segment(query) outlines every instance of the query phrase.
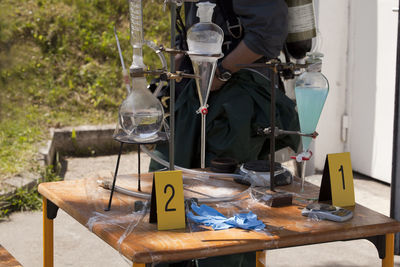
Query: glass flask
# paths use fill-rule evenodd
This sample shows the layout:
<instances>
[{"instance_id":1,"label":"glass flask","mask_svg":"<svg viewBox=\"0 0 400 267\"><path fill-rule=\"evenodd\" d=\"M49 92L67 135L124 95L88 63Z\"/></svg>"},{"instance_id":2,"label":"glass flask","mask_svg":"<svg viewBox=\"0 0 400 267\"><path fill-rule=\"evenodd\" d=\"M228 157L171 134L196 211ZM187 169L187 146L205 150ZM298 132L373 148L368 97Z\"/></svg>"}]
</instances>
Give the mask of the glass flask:
<instances>
[{"instance_id":1,"label":"glass flask","mask_svg":"<svg viewBox=\"0 0 400 267\"><path fill-rule=\"evenodd\" d=\"M151 93L147 88L147 83L145 77L135 77L133 80L133 88L121 105L119 109L119 124L128 138L136 142L143 142L150 141L158 137L157 133L160 131L162 124L164 114L163 113L163 107L157 98L151 94Z\"/></svg>"},{"instance_id":2,"label":"glass flask","mask_svg":"<svg viewBox=\"0 0 400 267\"><path fill-rule=\"evenodd\" d=\"M213 9L216 5L212 3L208 2L201 2L196 4L197 8L198 7L196 16L197 15L200 21L192 26L188 31L187 36L187 40L190 52L198 54L220 54L221 52L223 39L224 35L222 29L217 25L212 22Z\"/></svg>"},{"instance_id":3,"label":"glass flask","mask_svg":"<svg viewBox=\"0 0 400 267\"><path fill-rule=\"evenodd\" d=\"M201 168L205 168L205 145L206 141L205 130L206 126L207 102L216 67L217 60L222 56L221 50L224 37L222 29L211 21L215 4L208 2L203 2L195 4L198 6L197 15L200 21L192 26L188 31L187 38L188 47L189 49L188 54L192 62L194 72L199 78L195 78L200 104L198 112L202 114L201 119Z\"/></svg>"},{"instance_id":4,"label":"glass flask","mask_svg":"<svg viewBox=\"0 0 400 267\"><path fill-rule=\"evenodd\" d=\"M221 53L222 45L224 37L223 30L211 21L215 4L208 2L202 2L196 4L198 8L197 12L200 22L195 24L188 30L187 39L189 54L194 69L194 73L200 77L196 81L201 108L206 105L211 84L215 71L216 63Z\"/></svg>"},{"instance_id":5,"label":"glass flask","mask_svg":"<svg viewBox=\"0 0 400 267\"><path fill-rule=\"evenodd\" d=\"M128 95L119 108L119 123L113 137L117 136L127 141L142 142L150 142L158 138L158 133L161 128L163 120L163 107L159 101L147 88L147 82L144 75L132 78L132 88ZM129 0L130 32L130 40L133 50L133 60L130 68L130 72L143 71L146 67L143 62L143 54L142 49L143 43L143 23L142 0ZM123 132L118 128L121 127Z\"/></svg>"},{"instance_id":6,"label":"glass flask","mask_svg":"<svg viewBox=\"0 0 400 267\"><path fill-rule=\"evenodd\" d=\"M311 134L315 131L329 91L329 84L327 79L321 72L323 54L316 52L314 53L309 53L306 61L309 65L304 73L300 75L296 82L295 91L298 113L300 124L301 132L307 134ZM312 140L311 137L302 136L303 151L307 151Z\"/></svg>"}]
</instances>

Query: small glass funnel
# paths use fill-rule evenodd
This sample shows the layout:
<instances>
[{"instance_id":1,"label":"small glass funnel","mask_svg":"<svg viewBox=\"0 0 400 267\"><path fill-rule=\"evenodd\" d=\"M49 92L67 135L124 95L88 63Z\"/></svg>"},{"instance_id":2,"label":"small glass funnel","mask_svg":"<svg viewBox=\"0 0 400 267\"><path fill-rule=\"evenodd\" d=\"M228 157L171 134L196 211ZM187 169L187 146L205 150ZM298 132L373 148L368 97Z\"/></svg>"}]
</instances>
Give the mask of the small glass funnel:
<instances>
[{"instance_id":1,"label":"small glass funnel","mask_svg":"<svg viewBox=\"0 0 400 267\"><path fill-rule=\"evenodd\" d=\"M306 61L309 65L306 71L300 75L296 82L295 88L295 92L298 110L301 132L307 134L311 134L315 132L323 108L328 94L329 88L328 80L326 78L321 72L322 60L323 54L317 52L315 53L309 53ZM312 140L312 137L302 136L303 151L307 151Z\"/></svg>"},{"instance_id":2,"label":"small glass funnel","mask_svg":"<svg viewBox=\"0 0 400 267\"><path fill-rule=\"evenodd\" d=\"M211 22L215 4L208 2L203 2L196 4L198 8L197 12L200 22L195 24L188 30L187 41L189 50L188 53L193 65L194 73L200 78L196 78L196 84L200 103L200 107L198 112L202 114L201 137L201 168L205 168L205 129L207 109L207 102L212 81L214 76L217 60L222 57L221 49L224 37L223 30L217 25Z\"/></svg>"}]
</instances>

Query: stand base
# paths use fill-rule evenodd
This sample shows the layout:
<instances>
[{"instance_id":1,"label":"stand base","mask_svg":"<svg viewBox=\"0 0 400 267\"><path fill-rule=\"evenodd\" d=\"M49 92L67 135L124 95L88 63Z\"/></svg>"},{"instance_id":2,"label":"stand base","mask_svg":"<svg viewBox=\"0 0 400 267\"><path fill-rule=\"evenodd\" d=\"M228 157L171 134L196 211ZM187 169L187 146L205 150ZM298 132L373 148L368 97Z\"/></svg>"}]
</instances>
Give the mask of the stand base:
<instances>
[{"instance_id":1,"label":"stand base","mask_svg":"<svg viewBox=\"0 0 400 267\"><path fill-rule=\"evenodd\" d=\"M165 132L158 132L155 138L140 142L137 141L132 138L124 133L120 133L113 136L116 141L120 142L120 148L117 160L116 168L115 171L111 190L110 195L108 206L103 210L108 211L110 211L111 207L113 194L115 189L115 185L118 173L120 158L122 153L123 145L124 144L135 144L137 145L138 153L138 190L140 193L141 189L141 182L140 178L141 174L140 169L140 145L143 144L155 144L167 141L168 140L167 135Z\"/></svg>"},{"instance_id":2,"label":"stand base","mask_svg":"<svg viewBox=\"0 0 400 267\"><path fill-rule=\"evenodd\" d=\"M265 195L262 200L264 201L264 203L271 207L279 207L288 206L292 205L293 195L289 193L277 192L269 190L267 190Z\"/></svg>"}]
</instances>

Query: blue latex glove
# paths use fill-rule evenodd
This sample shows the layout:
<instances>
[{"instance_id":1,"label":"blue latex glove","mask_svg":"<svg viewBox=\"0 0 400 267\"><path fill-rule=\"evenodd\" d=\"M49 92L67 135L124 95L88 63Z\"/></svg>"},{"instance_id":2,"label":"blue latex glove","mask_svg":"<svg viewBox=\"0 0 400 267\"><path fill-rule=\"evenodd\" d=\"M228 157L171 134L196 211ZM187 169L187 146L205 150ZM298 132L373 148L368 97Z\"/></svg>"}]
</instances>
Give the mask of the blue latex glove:
<instances>
[{"instance_id":1,"label":"blue latex glove","mask_svg":"<svg viewBox=\"0 0 400 267\"><path fill-rule=\"evenodd\" d=\"M246 229L261 230L265 228L265 226L262 221L261 221L257 219L257 215L253 213L250 211L249 213L235 214L233 218L235 227Z\"/></svg>"},{"instance_id":2,"label":"blue latex glove","mask_svg":"<svg viewBox=\"0 0 400 267\"><path fill-rule=\"evenodd\" d=\"M225 223L226 220L227 222L227 218L216 210L204 204L199 207L196 203L192 203L191 207L194 212L198 214L197 216L193 214L190 210L187 214L187 217L191 220L197 223L206 225L207 226L211 226L214 230L218 230L227 229L233 227L230 225Z\"/></svg>"},{"instance_id":3,"label":"blue latex glove","mask_svg":"<svg viewBox=\"0 0 400 267\"><path fill-rule=\"evenodd\" d=\"M227 218L216 210L204 204L199 207L196 203L192 203L191 207L194 212L199 215L194 215L190 210L187 214L187 216L190 220L203 225L210 226L215 230L220 230L235 227L252 230L261 230L265 228L265 226L261 220L257 220L257 215L251 212L247 213L237 214L230 218Z\"/></svg>"}]
</instances>

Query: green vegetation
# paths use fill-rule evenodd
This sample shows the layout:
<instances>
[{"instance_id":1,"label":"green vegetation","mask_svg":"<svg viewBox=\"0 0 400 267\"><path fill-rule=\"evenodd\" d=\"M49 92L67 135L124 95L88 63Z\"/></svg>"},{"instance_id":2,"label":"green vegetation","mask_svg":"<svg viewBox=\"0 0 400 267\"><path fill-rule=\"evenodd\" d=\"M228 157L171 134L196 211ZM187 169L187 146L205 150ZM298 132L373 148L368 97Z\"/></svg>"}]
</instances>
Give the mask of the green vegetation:
<instances>
[{"instance_id":1,"label":"green vegetation","mask_svg":"<svg viewBox=\"0 0 400 267\"><path fill-rule=\"evenodd\" d=\"M7 217L11 212L16 211L41 210L42 205L42 201L40 196L37 190L37 185L32 188L18 188L14 194L10 196L4 197L0 197L0 219ZM40 182L50 182L62 180L61 179L58 174L59 170L57 167L55 169L53 166L49 166L40 173L41 177Z\"/></svg>"},{"instance_id":2,"label":"green vegetation","mask_svg":"<svg viewBox=\"0 0 400 267\"><path fill-rule=\"evenodd\" d=\"M35 154L39 146L47 137L49 128L73 125L110 123L116 121L118 106L125 96L125 90L122 85L120 63L112 27L117 28L126 64L131 63L131 52L129 41L128 2L124 0L30 0L23 1L11 0L1 0L0 6L0 179L28 170L36 170ZM163 12L162 0L156 1L144 1L145 38L167 45L169 44L169 11ZM153 67L158 60L155 54L145 49L145 63ZM15 202L18 209L33 208L37 204L19 207ZM33 198L22 202L34 202ZM21 191L17 195L24 195Z\"/></svg>"}]
</instances>

